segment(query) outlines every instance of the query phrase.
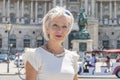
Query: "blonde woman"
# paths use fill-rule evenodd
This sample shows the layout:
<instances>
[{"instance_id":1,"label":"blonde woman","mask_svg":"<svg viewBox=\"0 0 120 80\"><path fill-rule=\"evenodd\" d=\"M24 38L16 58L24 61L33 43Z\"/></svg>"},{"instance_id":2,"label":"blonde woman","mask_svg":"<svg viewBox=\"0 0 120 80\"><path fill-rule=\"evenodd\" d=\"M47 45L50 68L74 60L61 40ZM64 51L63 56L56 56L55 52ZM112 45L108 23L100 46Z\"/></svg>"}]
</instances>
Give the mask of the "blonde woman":
<instances>
[{"instance_id":1,"label":"blonde woman","mask_svg":"<svg viewBox=\"0 0 120 80\"><path fill-rule=\"evenodd\" d=\"M63 47L62 44L70 32L74 21L73 16L70 11L69 11L62 7L55 7L48 12L43 19L43 30L44 36L47 41L47 43L42 46L38 48L32 49L26 49L26 52L23 57L24 58L26 73L26 80L78 80L77 77L78 68L77 65L78 55L74 52L68 50Z\"/></svg>"}]
</instances>

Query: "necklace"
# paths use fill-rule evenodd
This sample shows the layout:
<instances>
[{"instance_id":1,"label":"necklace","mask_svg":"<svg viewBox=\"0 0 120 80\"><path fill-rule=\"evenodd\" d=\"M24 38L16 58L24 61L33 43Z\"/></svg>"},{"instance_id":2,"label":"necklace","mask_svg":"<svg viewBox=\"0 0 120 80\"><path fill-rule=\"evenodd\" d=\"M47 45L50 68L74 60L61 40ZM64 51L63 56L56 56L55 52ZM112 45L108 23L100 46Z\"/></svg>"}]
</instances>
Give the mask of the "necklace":
<instances>
[{"instance_id":1,"label":"necklace","mask_svg":"<svg viewBox=\"0 0 120 80\"><path fill-rule=\"evenodd\" d=\"M46 48L50 53L59 58L63 57L65 55L65 51L64 50L59 53L55 53L55 51L53 49L49 48L48 44L46 44Z\"/></svg>"}]
</instances>

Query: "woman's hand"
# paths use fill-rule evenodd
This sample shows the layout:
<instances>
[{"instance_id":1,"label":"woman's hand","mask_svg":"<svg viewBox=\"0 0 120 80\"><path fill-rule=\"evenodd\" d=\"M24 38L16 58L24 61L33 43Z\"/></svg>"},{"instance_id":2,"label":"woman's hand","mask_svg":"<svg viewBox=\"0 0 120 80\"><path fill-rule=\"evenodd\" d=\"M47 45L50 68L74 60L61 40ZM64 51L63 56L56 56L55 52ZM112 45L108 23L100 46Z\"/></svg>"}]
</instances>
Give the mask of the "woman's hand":
<instances>
[{"instance_id":1,"label":"woman's hand","mask_svg":"<svg viewBox=\"0 0 120 80\"><path fill-rule=\"evenodd\" d=\"M26 80L37 80L37 72L27 60L25 68L26 70Z\"/></svg>"}]
</instances>

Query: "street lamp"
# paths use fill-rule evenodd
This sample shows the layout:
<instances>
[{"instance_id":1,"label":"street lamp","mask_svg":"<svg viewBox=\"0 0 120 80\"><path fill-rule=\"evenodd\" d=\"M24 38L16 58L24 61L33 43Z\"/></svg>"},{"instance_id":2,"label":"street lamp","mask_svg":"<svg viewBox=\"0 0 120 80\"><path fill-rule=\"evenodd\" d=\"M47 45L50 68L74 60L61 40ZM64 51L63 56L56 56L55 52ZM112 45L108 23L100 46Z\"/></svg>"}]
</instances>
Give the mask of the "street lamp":
<instances>
[{"instance_id":1,"label":"street lamp","mask_svg":"<svg viewBox=\"0 0 120 80\"><path fill-rule=\"evenodd\" d=\"M7 31L8 35L7 33L8 37L8 49L7 56L8 54L7 62L8 60L7 65L7 73L9 73L9 59L10 47L10 41L9 40L10 32L12 28L12 24L8 23L6 27Z\"/></svg>"}]
</instances>

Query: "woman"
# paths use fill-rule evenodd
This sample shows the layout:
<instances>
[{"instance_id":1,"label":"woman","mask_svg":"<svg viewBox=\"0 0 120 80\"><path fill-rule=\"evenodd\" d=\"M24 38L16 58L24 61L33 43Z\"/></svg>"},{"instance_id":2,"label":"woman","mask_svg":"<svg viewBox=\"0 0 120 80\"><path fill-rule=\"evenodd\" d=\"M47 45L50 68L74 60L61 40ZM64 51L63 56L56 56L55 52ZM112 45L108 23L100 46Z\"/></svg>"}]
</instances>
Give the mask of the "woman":
<instances>
[{"instance_id":1,"label":"woman","mask_svg":"<svg viewBox=\"0 0 120 80\"><path fill-rule=\"evenodd\" d=\"M74 52L70 51L66 49L62 46L63 41L65 40L71 30L72 26L74 21L73 16L69 11L61 7L55 7L48 12L43 19L43 29L44 37L47 41L47 43L43 45L43 46L36 49L26 49L26 52L23 57L25 62L26 76L26 80L78 80L77 78L77 74L78 70L77 65L78 55Z\"/></svg>"}]
</instances>

